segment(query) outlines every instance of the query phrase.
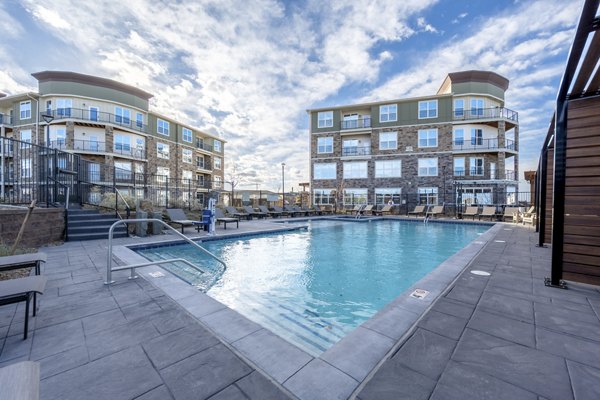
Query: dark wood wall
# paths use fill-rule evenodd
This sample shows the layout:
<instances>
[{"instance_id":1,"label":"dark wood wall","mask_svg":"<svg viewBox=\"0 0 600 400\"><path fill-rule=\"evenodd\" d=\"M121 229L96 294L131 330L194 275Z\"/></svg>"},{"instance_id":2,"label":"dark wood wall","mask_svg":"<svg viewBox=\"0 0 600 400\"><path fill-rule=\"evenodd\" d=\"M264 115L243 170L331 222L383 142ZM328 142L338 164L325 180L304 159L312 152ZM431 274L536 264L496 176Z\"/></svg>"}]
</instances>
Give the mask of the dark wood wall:
<instances>
[{"instance_id":1,"label":"dark wood wall","mask_svg":"<svg viewBox=\"0 0 600 400\"><path fill-rule=\"evenodd\" d=\"M600 97L569 101L567 128L565 211L563 273L564 279L600 285ZM549 170L549 177L553 176Z\"/></svg>"},{"instance_id":2,"label":"dark wood wall","mask_svg":"<svg viewBox=\"0 0 600 400\"><path fill-rule=\"evenodd\" d=\"M553 222L552 218L553 212L553 193L554 149L554 142L548 147L547 164L547 178L546 187L544 195L546 196L545 221L544 239L544 243L551 244Z\"/></svg>"}]
</instances>

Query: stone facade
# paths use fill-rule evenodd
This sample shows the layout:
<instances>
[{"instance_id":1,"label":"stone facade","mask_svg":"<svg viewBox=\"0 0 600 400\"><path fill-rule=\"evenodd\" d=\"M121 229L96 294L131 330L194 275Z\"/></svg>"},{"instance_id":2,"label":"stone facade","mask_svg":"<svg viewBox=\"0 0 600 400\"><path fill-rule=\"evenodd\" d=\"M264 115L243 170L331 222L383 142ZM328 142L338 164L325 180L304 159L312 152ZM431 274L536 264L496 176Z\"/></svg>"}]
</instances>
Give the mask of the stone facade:
<instances>
[{"instance_id":1,"label":"stone facade","mask_svg":"<svg viewBox=\"0 0 600 400\"><path fill-rule=\"evenodd\" d=\"M36 208L32 213L27 224L19 246L22 247L38 247L49 243L62 242L64 235L65 226L64 221L64 210L59 208L55 209L50 209ZM26 214L27 210L4 209L0 209L0 234L3 244L11 246L16 238Z\"/></svg>"}]
</instances>

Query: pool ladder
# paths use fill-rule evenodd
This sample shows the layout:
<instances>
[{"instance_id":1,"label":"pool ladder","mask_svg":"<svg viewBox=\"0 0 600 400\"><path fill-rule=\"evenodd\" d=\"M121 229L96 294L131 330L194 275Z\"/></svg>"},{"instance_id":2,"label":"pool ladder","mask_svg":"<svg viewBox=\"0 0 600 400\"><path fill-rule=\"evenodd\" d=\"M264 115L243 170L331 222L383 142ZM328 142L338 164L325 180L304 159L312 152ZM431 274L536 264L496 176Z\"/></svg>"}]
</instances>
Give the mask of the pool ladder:
<instances>
[{"instance_id":1,"label":"pool ladder","mask_svg":"<svg viewBox=\"0 0 600 400\"><path fill-rule=\"evenodd\" d=\"M112 250L113 232L115 227L121 224L128 225L126 224L141 222L150 222L162 224L165 227L187 242L211 257L224 266L219 277L226 271L227 267L226 263L221 259L195 242L165 223L164 221L157 219L142 218L144 219L129 219L117 221L110 227L108 237L107 267L105 284L109 285L115 282L112 278L112 272L121 270L130 269L130 275L129 279L133 279L138 278L134 270L137 268L153 265L155 265L178 262L184 263L201 273L206 272L186 259L179 258L127 265L112 267Z\"/></svg>"}]
</instances>

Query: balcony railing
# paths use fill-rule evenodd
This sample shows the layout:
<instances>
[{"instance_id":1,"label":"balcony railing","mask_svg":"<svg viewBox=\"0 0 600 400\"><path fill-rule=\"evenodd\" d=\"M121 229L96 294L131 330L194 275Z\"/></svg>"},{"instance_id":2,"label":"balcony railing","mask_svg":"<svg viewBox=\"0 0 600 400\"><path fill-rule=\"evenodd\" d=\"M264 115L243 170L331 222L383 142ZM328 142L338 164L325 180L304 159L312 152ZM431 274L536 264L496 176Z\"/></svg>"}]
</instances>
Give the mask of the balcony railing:
<instances>
[{"instance_id":1,"label":"balcony railing","mask_svg":"<svg viewBox=\"0 0 600 400\"><path fill-rule=\"evenodd\" d=\"M42 115L51 115L55 120L68 119L74 119L83 121L108 123L146 133L148 130L148 126L139 121L136 120L129 117L94 110L73 108L60 108L53 110L48 110L40 114L40 121L44 121Z\"/></svg>"},{"instance_id":2,"label":"balcony railing","mask_svg":"<svg viewBox=\"0 0 600 400\"><path fill-rule=\"evenodd\" d=\"M210 161L206 160L202 161L196 161L196 167L197 169L210 170L211 168Z\"/></svg>"},{"instance_id":3,"label":"balcony railing","mask_svg":"<svg viewBox=\"0 0 600 400\"><path fill-rule=\"evenodd\" d=\"M360 118L358 119L341 121L341 129L349 129L370 128L371 126L371 119L370 117L366 117L364 118Z\"/></svg>"},{"instance_id":4,"label":"balcony railing","mask_svg":"<svg viewBox=\"0 0 600 400\"><path fill-rule=\"evenodd\" d=\"M196 184L198 188L211 189L211 182L210 180L198 179L196 182Z\"/></svg>"},{"instance_id":5,"label":"balcony railing","mask_svg":"<svg viewBox=\"0 0 600 400\"><path fill-rule=\"evenodd\" d=\"M371 150L370 146L355 146L353 147L343 147L342 150L342 156L362 156L369 155L371 154Z\"/></svg>"},{"instance_id":6,"label":"balcony railing","mask_svg":"<svg viewBox=\"0 0 600 400\"><path fill-rule=\"evenodd\" d=\"M454 179L459 180L516 180L516 175L514 170L505 170L503 175L502 171L494 170L486 170L482 167L475 167L477 168L466 169L454 169Z\"/></svg>"},{"instance_id":7,"label":"balcony railing","mask_svg":"<svg viewBox=\"0 0 600 400\"><path fill-rule=\"evenodd\" d=\"M213 151L213 146L210 145L205 143L202 141L196 141L196 148L205 150L211 152Z\"/></svg>"},{"instance_id":8,"label":"balcony railing","mask_svg":"<svg viewBox=\"0 0 600 400\"><path fill-rule=\"evenodd\" d=\"M453 150L479 150L502 149L506 149L515 150L515 144L513 140L509 139L505 139L505 143L503 147L497 138L486 139L478 138L475 139L464 139L466 140L455 139L453 143Z\"/></svg>"},{"instance_id":9,"label":"balcony railing","mask_svg":"<svg viewBox=\"0 0 600 400\"><path fill-rule=\"evenodd\" d=\"M482 108L460 109L455 109L453 115L453 120L465 120L488 119L504 119L516 122L518 122L518 113L512 110L502 107L496 107L492 108Z\"/></svg>"},{"instance_id":10,"label":"balcony railing","mask_svg":"<svg viewBox=\"0 0 600 400\"><path fill-rule=\"evenodd\" d=\"M9 115L0 113L0 125L6 125L11 126L13 122L12 121L12 117Z\"/></svg>"},{"instance_id":11,"label":"balcony railing","mask_svg":"<svg viewBox=\"0 0 600 400\"><path fill-rule=\"evenodd\" d=\"M76 150L92 152L106 152L105 142L92 141L86 140L74 140L73 150Z\"/></svg>"},{"instance_id":12,"label":"balcony railing","mask_svg":"<svg viewBox=\"0 0 600 400\"><path fill-rule=\"evenodd\" d=\"M63 150L76 150L94 152L107 152L106 146L105 142L90 141L82 140L74 140L72 147L68 145L66 140L61 140L50 141L50 147L54 149ZM112 153L126 156L138 159L146 159L146 150L142 148L134 148L128 145L116 143L113 147Z\"/></svg>"}]
</instances>

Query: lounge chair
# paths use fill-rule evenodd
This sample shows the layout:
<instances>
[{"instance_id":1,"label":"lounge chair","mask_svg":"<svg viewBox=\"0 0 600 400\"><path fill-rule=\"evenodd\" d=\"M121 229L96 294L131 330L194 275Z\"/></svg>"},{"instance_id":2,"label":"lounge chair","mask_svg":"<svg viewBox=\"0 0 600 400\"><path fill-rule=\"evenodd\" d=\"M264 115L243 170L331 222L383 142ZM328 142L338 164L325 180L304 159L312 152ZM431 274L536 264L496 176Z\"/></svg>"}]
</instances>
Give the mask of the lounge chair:
<instances>
[{"instance_id":1,"label":"lounge chair","mask_svg":"<svg viewBox=\"0 0 600 400\"><path fill-rule=\"evenodd\" d=\"M243 208L246 213L250 216L250 220L251 219L254 217L256 217L260 219L265 218L268 216L268 213L265 213L261 211L258 212L253 209L252 207L248 206L244 206Z\"/></svg>"},{"instance_id":2,"label":"lounge chair","mask_svg":"<svg viewBox=\"0 0 600 400\"><path fill-rule=\"evenodd\" d=\"M362 205L355 205L354 208L350 209L345 209L345 213L348 214L355 214L361 210Z\"/></svg>"},{"instance_id":3,"label":"lounge chair","mask_svg":"<svg viewBox=\"0 0 600 400\"><path fill-rule=\"evenodd\" d=\"M42 262L46 262L46 253L29 253L20 255L6 256L0 257L0 271L4 271L18 269L27 267L32 266L35 268L35 274L40 276L40 265Z\"/></svg>"},{"instance_id":4,"label":"lounge chair","mask_svg":"<svg viewBox=\"0 0 600 400\"><path fill-rule=\"evenodd\" d=\"M286 217L290 215L290 213L286 210L285 210L278 206L273 206L273 210L277 212L281 213L282 216L286 216Z\"/></svg>"},{"instance_id":5,"label":"lounge chair","mask_svg":"<svg viewBox=\"0 0 600 400\"><path fill-rule=\"evenodd\" d=\"M284 206L284 211L288 212L287 213L293 217L294 217L300 214L304 214L302 213L304 212L295 210L292 206Z\"/></svg>"},{"instance_id":6,"label":"lounge chair","mask_svg":"<svg viewBox=\"0 0 600 400\"><path fill-rule=\"evenodd\" d=\"M434 206L430 211L426 212L426 216L436 217L439 215L445 214L444 213L444 207L443 205L441 206Z\"/></svg>"},{"instance_id":7,"label":"lounge chair","mask_svg":"<svg viewBox=\"0 0 600 400\"><path fill-rule=\"evenodd\" d=\"M21 361L6 366L0 369L0 388L2 388L1 399L22 400L39 400L40 376L40 363L31 361Z\"/></svg>"},{"instance_id":8,"label":"lounge chair","mask_svg":"<svg viewBox=\"0 0 600 400\"><path fill-rule=\"evenodd\" d=\"M359 213L362 215L367 215L367 213L371 213L369 214L373 215L373 205L366 205Z\"/></svg>"},{"instance_id":9,"label":"lounge chair","mask_svg":"<svg viewBox=\"0 0 600 400\"><path fill-rule=\"evenodd\" d=\"M333 213L333 209L331 206L327 205L322 207L318 206L314 206L316 210L320 210L323 215L332 215Z\"/></svg>"},{"instance_id":10,"label":"lounge chair","mask_svg":"<svg viewBox=\"0 0 600 400\"><path fill-rule=\"evenodd\" d=\"M413 215L418 216L422 214L424 215L426 212L426 206L424 205L417 205L413 211L408 212L409 215Z\"/></svg>"},{"instance_id":11,"label":"lounge chair","mask_svg":"<svg viewBox=\"0 0 600 400\"><path fill-rule=\"evenodd\" d=\"M166 211L171 223L181 225L181 232L184 233L184 227L189 226L193 226L195 221L188 219L186 215L182 209L166 209Z\"/></svg>"},{"instance_id":12,"label":"lounge chair","mask_svg":"<svg viewBox=\"0 0 600 400\"><path fill-rule=\"evenodd\" d=\"M308 215L308 216L317 214L319 213L315 210L307 208L309 207L304 206L304 207L299 208Z\"/></svg>"},{"instance_id":13,"label":"lounge chair","mask_svg":"<svg viewBox=\"0 0 600 400\"><path fill-rule=\"evenodd\" d=\"M265 206L258 206L259 210L264 213L265 213L273 218L277 218L281 216L282 214L281 212L275 211L271 211Z\"/></svg>"},{"instance_id":14,"label":"lounge chair","mask_svg":"<svg viewBox=\"0 0 600 400\"><path fill-rule=\"evenodd\" d=\"M526 222L527 223L534 225L536 224L537 216L536 212L535 211L535 206L532 206L528 211L522 214L521 219L524 226Z\"/></svg>"},{"instance_id":15,"label":"lounge chair","mask_svg":"<svg viewBox=\"0 0 600 400\"><path fill-rule=\"evenodd\" d=\"M225 207L225 211L232 217L237 218L244 218L248 220L252 219L251 218L249 214L240 212L234 207L230 206L226 206L228 207Z\"/></svg>"},{"instance_id":16,"label":"lounge chair","mask_svg":"<svg viewBox=\"0 0 600 400\"><path fill-rule=\"evenodd\" d=\"M510 218L512 222L518 222L519 211L519 207L505 207L504 213L502 217L503 221L506 221L507 218Z\"/></svg>"},{"instance_id":17,"label":"lounge chair","mask_svg":"<svg viewBox=\"0 0 600 400\"><path fill-rule=\"evenodd\" d=\"M239 218L233 217L226 217L221 209L217 208L215 210L215 216L217 224L221 223L221 221L224 225L224 229L227 229L227 224L235 222L236 224L236 228L239 228Z\"/></svg>"},{"instance_id":18,"label":"lounge chair","mask_svg":"<svg viewBox=\"0 0 600 400\"><path fill-rule=\"evenodd\" d=\"M478 214L478 206L468 206L464 212L462 214L463 219L468 216L472 216L474 221L475 216L479 215Z\"/></svg>"},{"instance_id":19,"label":"lounge chair","mask_svg":"<svg viewBox=\"0 0 600 400\"><path fill-rule=\"evenodd\" d=\"M391 214L393 207L393 205L386 205L380 210L371 210L372 215L378 215L382 216L385 214Z\"/></svg>"},{"instance_id":20,"label":"lounge chair","mask_svg":"<svg viewBox=\"0 0 600 400\"><path fill-rule=\"evenodd\" d=\"M289 207L297 213L297 215L309 216L310 212L307 210L305 210L296 205Z\"/></svg>"},{"instance_id":21,"label":"lounge chair","mask_svg":"<svg viewBox=\"0 0 600 400\"><path fill-rule=\"evenodd\" d=\"M37 306L36 293L43 294L47 280L45 276L36 275L27 277L0 281L0 305L4 305L18 303L24 301L26 302L25 310L24 331L24 340L27 339L28 329L28 321L30 302L33 296L33 316L36 316L36 308Z\"/></svg>"},{"instance_id":22,"label":"lounge chair","mask_svg":"<svg viewBox=\"0 0 600 400\"><path fill-rule=\"evenodd\" d=\"M496 215L496 207L492 206L491 207L487 206L484 206L482 212L479 214L478 215L480 221L482 217L488 217L490 218L490 222Z\"/></svg>"}]
</instances>

